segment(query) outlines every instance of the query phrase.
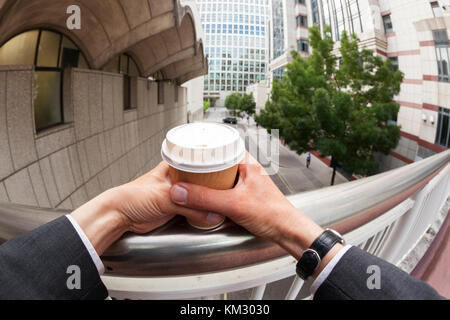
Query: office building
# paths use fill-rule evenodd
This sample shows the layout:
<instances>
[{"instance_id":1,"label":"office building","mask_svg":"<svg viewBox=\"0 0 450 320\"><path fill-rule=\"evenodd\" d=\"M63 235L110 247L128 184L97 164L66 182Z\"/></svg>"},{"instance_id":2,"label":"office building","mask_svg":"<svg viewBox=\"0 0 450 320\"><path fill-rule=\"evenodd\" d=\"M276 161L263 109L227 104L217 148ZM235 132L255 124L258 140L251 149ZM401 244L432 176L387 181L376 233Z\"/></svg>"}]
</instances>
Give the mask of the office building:
<instances>
[{"instance_id":1,"label":"office building","mask_svg":"<svg viewBox=\"0 0 450 320\"><path fill-rule=\"evenodd\" d=\"M268 8L268 0L235 0L231 1L207 0L196 0L197 6L200 11L205 43L205 52L209 59L209 73L204 79L204 93L205 99L211 101L212 105L223 106L226 97L232 92L245 93L248 86L252 84L265 81L268 58L267 24Z\"/></svg>"},{"instance_id":2,"label":"office building","mask_svg":"<svg viewBox=\"0 0 450 320\"><path fill-rule=\"evenodd\" d=\"M270 34L271 56L268 73L269 85L275 77L281 79L285 66L290 60L290 48L296 43L298 52L306 57L310 51L309 44L308 28L315 24L323 31L324 24L330 26L333 39L336 43L336 53L338 54L339 41L343 30L357 35L360 40L360 46L373 50L376 54L392 61L393 65L405 74L400 93L395 99L401 106L396 122L402 127L402 138L397 148L387 157L379 155L382 171L399 167L422 159L447 149L450 145L450 93L449 72L450 44L449 40L450 28L450 0L431 1L423 0L300 0L293 1L285 0L272 0L270 5L272 9L271 18L274 29ZM284 46L284 51L278 50Z\"/></svg>"}]
</instances>

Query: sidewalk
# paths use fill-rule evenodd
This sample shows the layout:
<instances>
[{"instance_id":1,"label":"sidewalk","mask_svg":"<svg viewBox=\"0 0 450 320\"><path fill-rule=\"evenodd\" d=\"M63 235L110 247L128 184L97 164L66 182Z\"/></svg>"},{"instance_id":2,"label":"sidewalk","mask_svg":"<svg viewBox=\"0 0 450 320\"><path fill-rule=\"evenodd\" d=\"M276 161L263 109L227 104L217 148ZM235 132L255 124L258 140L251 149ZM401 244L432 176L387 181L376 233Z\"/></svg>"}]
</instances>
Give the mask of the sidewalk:
<instances>
[{"instance_id":1,"label":"sidewalk","mask_svg":"<svg viewBox=\"0 0 450 320\"><path fill-rule=\"evenodd\" d=\"M306 168L306 154L300 155L283 145L278 141L280 146L279 159L279 163L274 165L279 167L278 173L271 177L283 193L287 195L318 189L330 185L332 173L332 169L318 158L312 155L310 169ZM258 135L261 141L268 141L266 130L262 129L257 130L253 121L248 127L247 120L241 120L238 125L246 131L248 136L255 144L258 139ZM347 182L349 181L339 173L336 173L335 185ZM266 159L257 159L262 163L267 163L267 154L260 149L260 151ZM257 156L252 154L255 158ZM276 139L274 136L272 139Z\"/></svg>"}]
</instances>

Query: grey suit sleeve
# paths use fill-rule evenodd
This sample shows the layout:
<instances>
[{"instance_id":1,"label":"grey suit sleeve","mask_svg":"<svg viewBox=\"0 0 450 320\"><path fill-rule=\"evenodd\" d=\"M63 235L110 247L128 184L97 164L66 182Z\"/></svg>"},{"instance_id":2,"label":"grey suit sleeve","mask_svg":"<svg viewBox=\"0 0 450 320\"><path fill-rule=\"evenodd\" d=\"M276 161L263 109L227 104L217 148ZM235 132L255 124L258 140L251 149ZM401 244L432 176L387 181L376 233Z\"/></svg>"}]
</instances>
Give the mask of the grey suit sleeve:
<instances>
[{"instance_id":1,"label":"grey suit sleeve","mask_svg":"<svg viewBox=\"0 0 450 320\"><path fill-rule=\"evenodd\" d=\"M80 300L105 299L108 295L107 291L101 280L96 267L82 241L68 219L64 216L55 220L24 235L13 239L0 246L0 299L69 299ZM69 289L66 282L74 273L67 268L70 266L78 266L80 271L80 289Z\"/></svg>"},{"instance_id":2,"label":"grey suit sleeve","mask_svg":"<svg viewBox=\"0 0 450 320\"><path fill-rule=\"evenodd\" d=\"M422 300L428 300L443 299L435 290L425 283L416 279L393 265L358 248L352 247L340 260L327 278L318 289L314 297L315 300ZM368 266L375 266L379 267L380 275L379 289L367 285L368 279L374 274L372 271L368 273ZM369 280L369 284L374 283Z\"/></svg>"}]
</instances>

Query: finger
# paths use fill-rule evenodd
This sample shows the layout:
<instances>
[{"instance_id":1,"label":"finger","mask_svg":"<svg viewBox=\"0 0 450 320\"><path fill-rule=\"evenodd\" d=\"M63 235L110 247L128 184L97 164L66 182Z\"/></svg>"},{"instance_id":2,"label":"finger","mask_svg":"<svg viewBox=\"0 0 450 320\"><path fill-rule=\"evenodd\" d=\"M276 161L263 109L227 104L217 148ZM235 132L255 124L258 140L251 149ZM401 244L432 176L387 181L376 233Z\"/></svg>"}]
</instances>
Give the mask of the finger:
<instances>
[{"instance_id":1,"label":"finger","mask_svg":"<svg viewBox=\"0 0 450 320\"><path fill-rule=\"evenodd\" d=\"M250 175L256 174L260 174L267 175L263 166L247 151L243 162L239 165L239 169L240 175L244 177Z\"/></svg>"},{"instance_id":2,"label":"finger","mask_svg":"<svg viewBox=\"0 0 450 320\"><path fill-rule=\"evenodd\" d=\"M162 161L152 170L152 174L155 176L165 179L168 175L169 171L169 166L166 162Z\"/></svg>"},{"instance_id":3,"label":"finger","mask_svg":"<svg viewBox=\"0 0 450 320\"><path fill-rule=\"evenodd\" d=\"M196 224L201 225L216 225L222 222L224 218L220 215L212 212L206 212L199 210L192 209L179 206L174 204L172 211L174 213L185 217L189 220Z\"/></svg>"},{"instance_id":4,"label":"finger","mask_svg":"<svg viewBox=\"0 0 450 320\"><path fill-rule=\"evenodd\" d=\"M139 177L135 180L134 181L138 183L144 183L148 181L149 181L149 179L153 177L157 177L164 180L168 179L169 173L169 166L164 162L160 162L155 168Z\"/></svg>"},{"instance_id":5,"label":"finger","mask_svg":"<svg viewBox=\"0 0 450 320\"><path fill-rule=\"evenodd\" d=\"M234 194L233 189L229 190L216 190L196 185L185 183L179 183L171 187L170 194L172 202L181 206L208 212L215 212L221 214L226 215L230 208L230 203L233 203Z\"/></svg>"}]
</instances>

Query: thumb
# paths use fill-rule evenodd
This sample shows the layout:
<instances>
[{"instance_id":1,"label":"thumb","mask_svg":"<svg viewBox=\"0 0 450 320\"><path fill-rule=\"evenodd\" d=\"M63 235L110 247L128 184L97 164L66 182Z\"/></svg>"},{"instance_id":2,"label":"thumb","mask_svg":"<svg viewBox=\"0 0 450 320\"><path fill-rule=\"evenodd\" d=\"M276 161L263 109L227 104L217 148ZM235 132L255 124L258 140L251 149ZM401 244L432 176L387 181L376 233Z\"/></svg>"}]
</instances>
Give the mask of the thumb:
<instances>
[{"instance_id":1,"label":"thumb","mask_svg":"<svg viewBox=\"0 0 450 320\"><path fill-rule=\"evenodd\" d=\"M213 212L225 215L227 215L229 209L232 196L232 190L216 190L201 186L185 183L179 183L172 186L170 192L171 200L178 205L208 212Z\"/></svg>"}]
</instances>

